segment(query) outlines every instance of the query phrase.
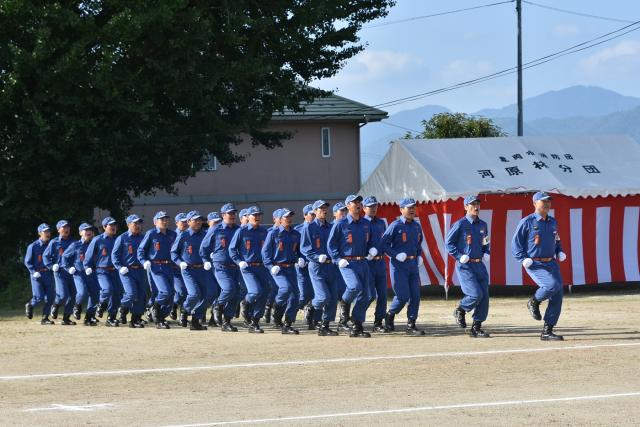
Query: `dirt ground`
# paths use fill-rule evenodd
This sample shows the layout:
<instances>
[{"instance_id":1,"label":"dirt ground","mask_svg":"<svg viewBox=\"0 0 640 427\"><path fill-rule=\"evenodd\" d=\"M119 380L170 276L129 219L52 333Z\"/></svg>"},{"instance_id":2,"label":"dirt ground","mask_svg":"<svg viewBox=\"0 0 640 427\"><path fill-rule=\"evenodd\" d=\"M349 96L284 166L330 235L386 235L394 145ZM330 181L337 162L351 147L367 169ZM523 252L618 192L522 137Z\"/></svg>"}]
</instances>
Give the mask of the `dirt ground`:
<instances>
[{"instance_id":1,"label":"dirt ground","mask_svg":"<svg viewBox=\"0 0 640 427\"><path fill-rule=\"evenodd\" d=\"M169 330L116 328L73 326L42 326L17 315L0 317L0 425L58 426L83 425L154 426L197 425L421 425L640 425L640 292L567 296L557 332L565 335L565 342L540 342L541 323L530 318L525 306L527 297L492 299L486 330L492 333L491 339L471 339L453 324L452 312L456 302L429 297L422 301L419 323L428 333L423 337L407 337L400 331L393 334L376 334L370 339L352 339L345 336L319 337L312 331L304 331L298 336L285 336L270 328L265 334L223 333L218 330L191 332L178 327ZM396 325L402 325L403 313L396 317Z\"/></svg>"}]
</instances>

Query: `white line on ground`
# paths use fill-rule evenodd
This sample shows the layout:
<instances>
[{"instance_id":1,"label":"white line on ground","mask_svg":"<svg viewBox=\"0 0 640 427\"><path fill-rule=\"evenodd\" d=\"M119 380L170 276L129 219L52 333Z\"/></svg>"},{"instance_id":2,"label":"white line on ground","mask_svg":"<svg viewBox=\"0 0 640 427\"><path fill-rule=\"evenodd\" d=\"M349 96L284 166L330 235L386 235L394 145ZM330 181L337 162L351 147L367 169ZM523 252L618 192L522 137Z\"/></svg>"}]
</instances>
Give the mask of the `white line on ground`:
<instances>
[{"instance_id":1,"label":"white line on ground","mask_svg":"<svg viewBox=\"0 0 640 427\"><path fill-rule=\"evenodd\" d=\"M48 407L34 408L25 409L24 412L50 411L69 411L73 412L92 411L96 409L100 409L104 408L113 407L113 404L105 403L100 404L84 405L70 405L56 404L52 404Z\"/></svg>"},{"instance_id":2,"label":"white line on ground","mask_svg":"<svg viewBox=\"0 0 640 427\"><path fill-rule=\"evenodd\" d=\"M175 425L166 427L202 427L226 425L252 424L307 420L333 418L339 418L402 413L422 412L444 410L472 408L477 408L524 405L589 400L598 400L640 396L640 392L629 392L623 393L577 396L539 399L483 402L454 404L434 406L425 406L366 411L334 413L319 414L257 419L237 420Z\"/></svg>"},{"instance_id":3,"label":"white line on ground","mask_svg":"<svg viewBox=\"0 0 640 427\"><path fill-rule=\"evenodd\" d=\"M14 381L55 378L91 376L119 376L144 374L189 372L213 370L222 370L246 368L316 365L321 364L350 363L368 361L404 360L411 359L450 357L465 357L504 354L534 353L545 352L583 350L605 348L634 347L640 345L640 342L626 343L546 347L476 351L447 352L407 355L367 356L343 358L300 360L265 362L255 362L215 365L180 367L148 368L138 369L51 373L0 376L1 381Z\"/></svg>"}]
</instances>

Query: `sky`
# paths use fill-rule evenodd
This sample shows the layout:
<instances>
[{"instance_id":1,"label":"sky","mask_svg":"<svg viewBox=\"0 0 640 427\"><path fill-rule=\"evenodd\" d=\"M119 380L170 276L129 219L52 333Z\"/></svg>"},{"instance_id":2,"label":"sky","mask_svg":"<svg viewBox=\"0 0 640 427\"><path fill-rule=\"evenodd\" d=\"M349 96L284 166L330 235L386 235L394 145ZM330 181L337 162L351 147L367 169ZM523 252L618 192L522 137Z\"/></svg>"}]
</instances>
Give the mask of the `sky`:
<instances>
[{"instance_id":1,"label":"sky","mask_svg":"<svg viewBox=\"0 0 640 427\"><path fill-rule=\"evenodd\" d=\"M376 27L378 24L458 9L493 3L501 0L398 0L386 18L372 22L358 34L367 49L349 60L335 77L314 82L314 86L334 91L339 95L371 105L439 88L492 73L517 65L517 27L515 3L511 3L430 18ZM627 95L640 97L640 25L639 30L603 44L524 71L523 90L525 98L576 85L598 86ZM523 3L522 25L523 43L523 63L615 30L629 24L563 13ZM383 109L391 113L426 105L442 105L452 110L471 113L483 108L502 107L516 102L517 88L516 74L512 74L488 82ZM640 0L530 0L534 3L589 14L629 21L640 21Z\"/></svg>"}]
</instances>

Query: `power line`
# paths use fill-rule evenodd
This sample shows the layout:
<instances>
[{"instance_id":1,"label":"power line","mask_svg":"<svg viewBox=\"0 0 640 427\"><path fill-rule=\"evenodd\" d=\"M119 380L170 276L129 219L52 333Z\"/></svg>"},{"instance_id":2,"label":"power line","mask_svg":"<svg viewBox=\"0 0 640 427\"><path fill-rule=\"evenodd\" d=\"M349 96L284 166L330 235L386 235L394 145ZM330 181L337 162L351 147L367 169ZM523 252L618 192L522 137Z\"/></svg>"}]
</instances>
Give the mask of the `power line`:
<instances>
[{"instance_id":1,"label":"power line","mask_svg":"<svg viewBox=\"0 0 640 427\"><path fill-rule=\"evenodd\" d=\"M573 45L569 47L532 60L523 64L523 69L532 68L570 54L576 53L602 44L640 29L640 20L615 30L586 41ZM416 100L480 83L515 73L518 67L511 67L487 75L441 88L409 96L388 101L370 106L355 109L337 114L341 115L347 115L367 110L371 107L378 108L382 108L389 107ZM330 114L328 115L335 116L336 114Z\"/></svg>"},{"instance_id":2,"label":"power line","mask_svg":"<svg viewBox=\"0 0 640 427\"><path fill-rule=\"evenodd\" d=\"M373 28L391 25L418 20L451 14L473 10L495 6L510 3L512 3L516 0L508 0L494 3L481 5L467 8L453 10L427 15L418 16L410 18L392 21L388 21L377 24L368 25L361 27L364 29Z\"/></svg>"},{"instance_id":3,"label":"power line","mask_svg":"<svg viewBox=\"0 0 640 427\"><path fill-rule=\"evenodd\" d=\"M407 131L414 132L422 132L417 130L409 128L386 121L382 121L379 123L393 127L402 129Z\"/></svg>"},{"instance_id":4,"label":"power line","mask_svg":"<svg viewBox=\"0 0 640 427\"><path fill-rule=\"evenodd\" d=\"M546 5L540 4L526 0L522 0L522 2L530 5L545 9L552 10L558 12L570 14L584 17L597 19L615 22L624 23L632 23L635 21L596 15L590 14L558 8Z\"/></svg>"}]
</instances>

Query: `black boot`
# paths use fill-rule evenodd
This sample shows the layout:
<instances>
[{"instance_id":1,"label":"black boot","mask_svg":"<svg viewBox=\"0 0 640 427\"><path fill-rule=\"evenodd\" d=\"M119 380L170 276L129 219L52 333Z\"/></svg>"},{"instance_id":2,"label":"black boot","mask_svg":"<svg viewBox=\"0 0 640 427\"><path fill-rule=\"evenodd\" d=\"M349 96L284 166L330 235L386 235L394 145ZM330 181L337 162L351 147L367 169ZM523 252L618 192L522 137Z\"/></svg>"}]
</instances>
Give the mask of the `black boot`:
<instances>
[{"instance_id":1,"label":"black boot","mask_svg":"<svg viewBox=\"0 0 640 427\"><path fill-rule=\"evenodd\" d=\"M99 303L97 307L96 314L98 318L102 318L105 310L106 310L107 306L107 303Z\"/></svg>"},{"instance_id":2,"label":"black boot","mask_svg":"<svg viewBox=\"0 0 640 427\"><path fill-rule=\"evenodd\" d=\"M49 315L43 315L41 321L41 325L54 325L55 323L55 322L49 319L48 316Z\"/></svg>"},{"instance_id":3,"label":"black boot","mask_svg":"<svg viewBox=\"0 0 640 427\"><path fill-rule=\"evenodd\" d=\"M71 314L63 314L63 318L61 324L62 325L76 325L76 322L71 320L70 318Z\"/></svg>"},{"instance_id":4,"label":"black boot","mask_svg":"<svg viewBox=\"0 0 640 427\"><path fill-rule=\"evenodd\" d=\"M223 305L218 304L213 307L213 318L218 325L218 326L222 327L222 326L224 322L222 312L223 314Z\"/></svg>"},{"instance_id":5,"label":"black boot","mask_svg":"<svg viewBox=\"0 0 640 427\"><path fill-rule=\"evenodd\" d=\"M249 333L264 333L264 331L259 325L259 317L254 317L252 320L248 330Z\"/></svg>"},{"instance_id":6,"label":"black boot","mask_svg":"<svg viewBox=\"0 0 640 427\"><path fill-rule=\"evenodd\" d=\"M540 339L543 341L562 341L564 340L563 336L554 334L553 331L553 326L549 325L545 322L543 329Z\"/></svg>"},{"instance_id":7,"label":"black boot","mask_svg":"<svg viewBox=\"0 0 640 427\"><path fill-rule=\"evenodd\" d=\"M478 321L474 321L470 330L470 337L475 338L489 338L490 334L484 331L481 327L482 322Z\"/></svg>"},{"instance_id":8,"label":"black boot","mask_svg":"<svg viewBox=\"0 0 640 427\"><path fill-rule=\"evenodd\" d=\"M118 311L118 315L119 323L125 326L128 322L127 321L127 316L129 313L129 308L127 307L121 306Z\"/></svg>"},{"instance_id":9,"label":"black boot","mask_svg":"<svg viewBox=\"0 0 640 427\"><path fill-rule=\"evenodd\" d=\"M117 327L119 326L119 322L117 319L115 314L112 315L110 314L107 319L105 325L105 326L110 327Z\"/></svg>"},{"instance_id":10,"label":"black boot","mask_svg":"<svg viewBox=\"0 0 640 427\"><path fill-rule=\"evenodd\" d=\"M75 304L73 308L73 316L74 316L76 320L80 320L82 312L82 306L78 304Z\"/></svg>"},{"instance_id":11,"label":"black boot","mask_svg":"<svg viewBox=\"0 0 640 427\"><path fill-rule=\"evenodd\" d=\"M339 324L342 325L346 325L348 329L349 327L348 323L350 319L351 304L345 302L341 300L339 302Z\"/></svg>"},{"instance_id":12,"label":"black boot","mask_svg":"<svg viewBox=\"0 0 640 427\"><path fill-rule=\"evenodd\" d=\"M327 321L323 321L318 331L318 336L337 336L338 332L331 330L329 326L331 322Z\"/></svg>"},{"instance_id":13,"label":"black boot","mask_svg":"<svg viewBox=\"0 0 640 427\"><path fill-rule=\"evenodd\" d=\"M97 326L97 322L93 319L93 315L87 312L85 315L84 321L84 325L87 326Z\"/></svg>"},{"instance_id":14,"label":"black boot","mask_svg":"<svg viewBox=\"0 0 640 427\"><path fill-rule=\"evenodd\" d=\"M386 313L385 320L385 332L389 333L395 331L394 318L395 320L395 314L389 311Z\"/></svg>"},{"instance_id":15,"label":"black boot","mask_svg":"<svg viewBox=\"0 0 640 427\"><path fill-rule=\"evenodd\" d=\"M188 325L188 314L186 310L181 310L180 318L180 322L179 323L181 327L186 328Z\"/></svg>"},{"instance_id":16,"label":"black boot","mask_svg":"<svg viewBox=\"0 0 640 427\"><path fill-rule=\"evenodd\" d=\"M51 310L50 314L53 319L57 319L60 305L54 303L51 308Z\"/></svg>"},{"instance_id":17,"label":"black boot","mask_svg":"<svg viewBox=\"0 0 640 427\"><path fill-rule=\"evenodd\" d=\"M177 312L178 306L177 304L173 304L172 309L169 316L171 320L177 320Z\"/></svg>"},{"instance_id":18,"label":"black boot","mask_svg":"<svg viewBox=\"0 0 640 427\"><path fill-rule=\"evenodd\" d=\"M540 305L540 301L536 300L533 296L527 303L527 307L532 317L536 320L541 320L542 318L539 307Z\"/></svg>"},{"instance_id":19,"label":"black boot","mask_svg":"<svg viewBox=\"0 0 640 427\"><path fill-rule=\"evenodd\" d=\"M245 300L242 300L240 304L241 310L241 314L243 321L243 327L245 328L249 328L251 324L251 319L250 314L249 314L252 309L252 304L247 303Z\"/></svg>"},{"instance_id":20,"label":"black boot","mask_svg":"<svg viewBox=\"0 0 640 427\"><path fill-rule=\"evenodd\" d=\"M369 338L371 337L370 333L364 331L363 325L362 322L358 321L353 321L354 324L350 331L349 336L357 338L357 337L364 338Z\"/></svg>"},{"instance_id":21,"label":"black boot","mask_svg":"<svg viewBox=\"0 0 640 427\"><path fill-rule=\"evenodd\" d=\"M416 325L416 321L413 319L408 319L406 332L405 330L406 335L417 336L421 336L426 335L424 331L417 328Z\"/></svg>"},{"instance_id":22,"label":"black boot","mask_svg":"<svg viewBox=\"0 0 640 427\"><path fill-rule=\"evenodd\" d=\"M375 318L372 330L374 332L385 332L385 329L383 325L383 319L381 318Z\"/></svg>"},{"instance_id":23,"label":"black boot","mask_svg":"<svg viewBox=\"0 0 640 427\"><path fill-rule=\"evenodd\" d=\"M267 324L271 323L272 313L272 303L267 303L265 309L264 317L265 321L266 325Z\"/></svg>"},{"instance_id":24,"label":"black boot","mask_svg":"<svg viewBox=\"0 0 640 427\"><path fill-rule=\"evenodd\" d=\"M208 328L207 327L202 325L200 319L196 318L197 317L192 316L191 324L190 326L190 330L195 331L205 330Z\"/></svg>"},{"instance_id":25,"label":"black boot","mask_svg":"<svg viewBox=\"0 0 640 427\"><path fill-rule=\"evenodd\" d=\"M284 314L284 307L279 306L278 304L274 303L273 306L273 327L277 329L282 329L283 325L282 319Z\"/></svg>"},{"instance_id":26,"label":"black boot","mask_svg":"<svg viewBox=\"0 0 640 427\"><path fill-rule=\"evenodd\" d=\"M284 325L283 325L281 330L282 334L291 334L298 335L299 333L298 329L292 327L292 320L287 316L285 316L285 320Z\"/></svg>"},{"instance_id":27,"label":"black boot","mask_svg":"<svg viewBox=\"0 0 640 427\"><path fill-rule=\"evenodd\" d=\"M208 322L208 326L211 327L217 327L221 325L217 322L216 317L214 313L216 309L214 305L211 309L211 314L210 318Z\"/></svg>"},{"instance_id":28,"label":"black boot","mask_svg":"<svg viewBox=\"0 0 640 427\"><path fill-rule=\"evenodd\" d=\"M315 322L313 320L315 309L312 305L307 305L305 308L304 315L305 321L307 325L307 329L310 330L315 330L316 328Z\"/></svg>"},{"instance_id":29,"label":"black boot","mask_svg":"<svg viewBox=\"0 0 640 427\"><path fill-rule=\"evenodd\" d=\"M139 314L131 314L131 317L129 323L129 327L132 328L144 328L144 324L141 323L140 316Z\"/></svg>"},{"instance_id":30,"label":"black boot","mask_svg":"<svg viewBox=\"0 0 640 427\"><path fill-rule=\"evenodd\" d=\"M31 302L27 302L25 305L25 315L28 319L32 319L33 317L33 306L29 303Z\"/></svg>"},{"instance_id":31,"label":"black boot","mask_svg":"<svg viewBox=\"0 0 640 427\"><path fill-rule=\"evenodd\" d=\"M232 318L228 316L224 316L224 320L221 328L222 332L236 332L239 330L235 327L231 323Z\"/></svg>"},{"instance_id":32,"label":"black boot","mask_svg":"<svg viewBox=\"0 0 640 427\"><path fill-rule=\"evenodd\" d=\"M457 325L461 328L463 328L463 329L467 327L465 316L466 312L460 307L458 307L454 310L453 315Z\"/></svg>"}]
</instances>

